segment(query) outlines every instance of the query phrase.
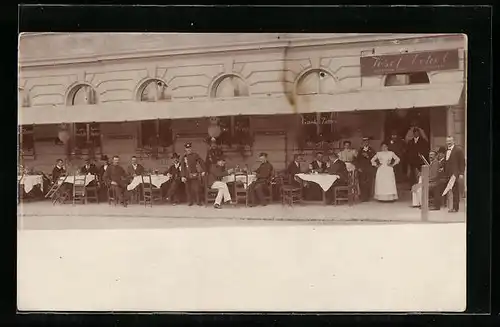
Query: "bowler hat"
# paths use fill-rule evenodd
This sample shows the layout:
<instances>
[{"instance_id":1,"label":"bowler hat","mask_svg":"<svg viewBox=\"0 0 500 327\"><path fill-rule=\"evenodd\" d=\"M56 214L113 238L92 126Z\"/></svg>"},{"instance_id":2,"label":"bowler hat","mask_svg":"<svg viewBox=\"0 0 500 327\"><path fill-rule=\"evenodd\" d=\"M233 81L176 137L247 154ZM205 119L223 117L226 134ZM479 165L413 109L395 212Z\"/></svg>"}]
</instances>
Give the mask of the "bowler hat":
<instances>
[{"instance_id":1,"label":"bowler hat","mask_svg":"<svg viewBox=\"0 0 500 327\"><path fill-rule=\"evenodd\" d=\"M259 157L267 157L267 153L263 152L262 151L259 155Z\"/></svg>"},{"instance_id":2,"label":"bowler hat","mask_svg":"<svg viewBox=\"0 0 500 327\"><path fill-rule=\"evenodd\" d=\"M107 155L102 155L101 157L101 161L108 161L109 159Z\"/></svg>"}]
</instances>

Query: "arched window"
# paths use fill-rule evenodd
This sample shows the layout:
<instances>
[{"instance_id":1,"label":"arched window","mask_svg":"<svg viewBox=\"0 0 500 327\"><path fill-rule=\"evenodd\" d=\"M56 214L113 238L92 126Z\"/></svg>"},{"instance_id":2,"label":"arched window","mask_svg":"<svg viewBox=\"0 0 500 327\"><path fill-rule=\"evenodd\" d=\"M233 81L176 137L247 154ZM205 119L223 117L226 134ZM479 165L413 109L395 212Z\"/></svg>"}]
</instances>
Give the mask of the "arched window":
<instances>
[{"instance_id":1,"label":"arched window","mask_svg":"<svg viewBox=\"0 0 500 327\"><path fill-rule=\"evenodd\" d=\"M69 99L69 104L72 105L92 105L97 103L96 94L95 90L89 85L83 84L85 85L79 85L73 88L74 89L70 92Z\"/></svg>"},{"instance_id":2,"label":"arched window","mask_svg":"<svg viewBox=\"0 0 500 327\"><path fill-rule=\"evenodd\" d=\"M169 90L167 86L163 81L156 79L146 81L139 91L140 91L139 97L140 101L149 102L166 101L171 100L171 96Z\"/></svg>"},{"instance_id":3,"label":"arched window","mask_svg":"<svg viewBox=\"0 0 500 327\"><path fill-rule=\"evenodd\" d=\"M235 75L227 75L222 78L214 84L212 91L212 97L216 98L237 97L249 96L248 85L239 77Z\"/></svg>"},{"instance_id":4,"label":"arched window","mask_svg":"<svg viewBox=\"0 0 500 327\"><path fill-rule=\"evenodd\" d=\"M390 74L386 76L385 82L385 86L397 86L417 84L429 84L430 82L429 78L426 72L415 72L417 73L399 74Z\"/></svg>"},{"instance_id":5,"label":"arched window","mask_svg":"<svg viewBox=\"0 0 500 327\"><path fill-rule=\"evenodd\" d=\"M91 157L102 153L100 123L75 123L73 127L73 136L75 151L76 155L88 155ZM68 96L68 101L70 106L87 105L95 105L97 102L96 92L91 85L81 84L74 87L70 92Z\"/></svg>"},{"instance_id":6,"label":"arched window","mask_svg":"<svg viewBox=\"0 0 500 327\"><path fill-rule=\"evenodd\" d=\"M145 120L141 121L139 126L140 130L137 141L138 141L137 147L141 150L143 154L150 157L157 158L164 152L163 150L173 144L173 137L171 125L171 120L167 119L158 119L156 120ZM158 79L150 79L143 84L139 89L138 99L142 102L158 102L171 100L171 96L170 91L166 83Z\"/></svg>"},{"instance_id":7,"label":"arched window","mask_svg":"<svg viewBox=\"0 0 500 327\"><path fill-rule=\"evenodd\" d=\"M297 95L302 95L325 94L332 93L336 88L336 83L335 79L331 74L324 70L320 69L317 70L313 70L303 75L298 82L296 90Z\"/></svg>"}]
</instances>

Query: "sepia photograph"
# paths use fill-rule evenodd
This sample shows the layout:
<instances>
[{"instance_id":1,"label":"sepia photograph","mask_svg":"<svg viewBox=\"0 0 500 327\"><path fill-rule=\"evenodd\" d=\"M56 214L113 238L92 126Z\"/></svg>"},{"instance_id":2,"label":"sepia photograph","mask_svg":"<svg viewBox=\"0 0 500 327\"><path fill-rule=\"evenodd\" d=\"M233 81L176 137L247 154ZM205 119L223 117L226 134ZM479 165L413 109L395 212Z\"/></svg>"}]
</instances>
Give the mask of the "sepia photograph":
<instances>
[{"instance_id":1,"label":"sepia photograph","mask_svg":"<svg viewBox=\"0 0 500 327\"><path fill-rule=\"evenodd\" d=\"M154 33L25 32L19 35L18 120L18 231L17 302L19 311L391 311L464 311L466 304L467 38L466 34L318 33Z\"/></svg>"}]
</instances>

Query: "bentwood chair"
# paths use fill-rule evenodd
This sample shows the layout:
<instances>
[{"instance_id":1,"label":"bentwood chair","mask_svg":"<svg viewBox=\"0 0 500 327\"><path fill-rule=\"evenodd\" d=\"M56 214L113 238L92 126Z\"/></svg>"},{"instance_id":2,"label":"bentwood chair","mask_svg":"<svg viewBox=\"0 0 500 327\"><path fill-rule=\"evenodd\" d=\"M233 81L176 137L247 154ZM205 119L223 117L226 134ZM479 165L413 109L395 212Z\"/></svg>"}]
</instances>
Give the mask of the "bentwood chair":
<instances>
[{"instance_id":1,"label":"bentwood chair","mask_svg":"<svg viewBox=\"0 0 500 327\"><path fill-rule=\"evenodd\" d=\"M145 208L148 204L151 208L152 207L154 202L160 202L161 200L161 189L157 188L152 184L152 180L151 175L147 174L149 175L141 175L142 183L142 193L143 197L139 201L140 204L144 204Z\"/></svg>"},{"instance_id":2,"label":"bentwood chair","mask_svg":"<svg viewBox=\"0 0 500 327\"><path fill-rule=\"evenodd\" d=\"M76 175L75 173L74 177L73 186L73 205L74 205L78 203L82 204L86 204L87 203L86 194L86 175Z\"/></svg>"},{"instance_id":3,"label":"bentwood chair","mask_svg":"<svg viewBox=\"0 0 500 327\"><path fill-rule=\"evenodd\" d=\"M99 190L97 182L97 176L95 175L93 175L94 178L94 182L88 183L90 184L86 186L85 191L85 196L87 203L88 201L92 201L98 203L99 203Z\"/></svg>"},{"instance_id":4,"label":"bentwood chair","mask_svg":"<svg viewBox=\"0 0 500 327\"><path fill-rule=\"evenodd\" d=\"M248 188L249 177L247 172L243 173L239 173L235 174L235 178L237 176L245 176L245 183L236 180L234 183L234 199L235 203L239 203L243 200L245 202L245 206L248 206L249 199ZM244 186L246 185L247 187Z\"/></svg>"},{"instance_id":5,"label":"bentwood chair","mask_svg":"<svg viewBox=\"0 0 500 327\"><path fill-rule=\"evenodd\" d=\"M287 205L292 206L296 203L300 203L303 201L302 192L302 187L293 184L293 179L292 175L287 177L279 177L281 182L281 193L282 205L289 204Z\"/></svg>"},{"instance_id":6,"label":"bentwood chair","mask_svg":"<svg viewBox=\"0 0 500 327\"><path fill-rule=\"evenodd\" d=\"M350 206L357 201L358 197L357 190L357 171L348 171L348 185L334 186L334 204L336 205L342 202L347 202Z\"/></svg>"}]
</instances>

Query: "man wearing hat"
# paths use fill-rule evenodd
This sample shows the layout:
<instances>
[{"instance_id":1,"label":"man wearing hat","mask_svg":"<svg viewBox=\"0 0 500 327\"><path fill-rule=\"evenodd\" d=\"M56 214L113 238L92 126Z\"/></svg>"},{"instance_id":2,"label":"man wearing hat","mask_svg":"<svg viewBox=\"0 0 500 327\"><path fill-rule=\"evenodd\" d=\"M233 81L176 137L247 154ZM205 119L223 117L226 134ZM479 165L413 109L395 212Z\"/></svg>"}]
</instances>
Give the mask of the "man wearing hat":
<instances>
[{"instance_id":1,"label":"man wearing hat","mask_svg":"<svg viewBox=\"0 0 500 327\"><path fill-rule=\"evenodd\" d=\"M359 177L360 199L363 202L369 201L371 198L373 189L374 173L374 168L371 163L371 159L375 156L375 152L370 145L369 137L363 137L362 144L360 149L356 158L356 167L359 172Z\"/></svg>"},{"instance_id":2,"label":"man wearing hat","mask_svg":"<svg viewBox=\"0 0 500 327\"><path fill-rule=\"evenodd\" d=\"M207 150L206 163L206 168L209 172L212 166L217 164L217 158L222 157L223 155L223 151L218 147L216 139L212 137L209 142L210 142L210 147L208 151Z\"/></svg>"},{"instance_id":3,"label":"man wearing hat","mask_svg":"<svg viewBox=\"0 0 500 327\"><path fill-rule=\"evenodd\" d=\"M192 151L192 144L189 142L185 144L185 153L181 160L181 179L184 184L185 182L186 189L186 193L189 207L193 205L193 200L196 200L197 205L201 206L202 205L200 197L201 187L201 179L205 174L205 165L203 161L198 154Z\"/></svg>"},{"instance_id":4,"label":"man wearing hat","mask_svg":"<svg viewBox=\"0 0 500 327\"><path fill-rule=\"evenodd\" d=\"M265 197L264 190L267 189L272 177L274 169L272 165L268 161L268 157L267 153L260 153L259 156L260 165L256 171L256 181L249 185L248 191L250 198L251 206L261 204L264 206L268 204L265 201Z\"/></svg>"},{"instance_id":5,"label":"man wearing hat","mask_svg":"<svg viewBox=\"0 0 500 327\"><path fill-rule=\"evenodd\" d=\"M166 194L167 201L174 205L179 204L178 193L179 189L182 185L181 176L181 168L180 157L177 153L173 153L171 158L173 161L172 165L168 169L165 173L170 179L168 183L163 183L162 187L167 189Z\"/></svg>"},{"instance_id":6,"label":"man wearing hat","mask_svg":"<svg viewBox=\"0 0 500 327\"><path fill-rule=\"evenodd\" d=\"M225 163L225 159L222 155L216 159L216 164L210 167L210 172L208 176L208 185L213 189L217 189L218 191L214 204L215 209L220 209L222 201L225 203L231 203L231 196L228 187L226 183L222 181L222 178L232 173L232 169L226 171Z\"/></svg>"}]
</instances>

